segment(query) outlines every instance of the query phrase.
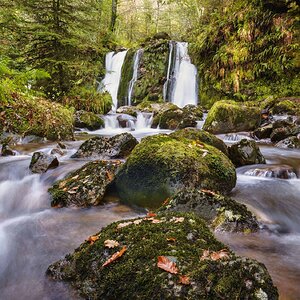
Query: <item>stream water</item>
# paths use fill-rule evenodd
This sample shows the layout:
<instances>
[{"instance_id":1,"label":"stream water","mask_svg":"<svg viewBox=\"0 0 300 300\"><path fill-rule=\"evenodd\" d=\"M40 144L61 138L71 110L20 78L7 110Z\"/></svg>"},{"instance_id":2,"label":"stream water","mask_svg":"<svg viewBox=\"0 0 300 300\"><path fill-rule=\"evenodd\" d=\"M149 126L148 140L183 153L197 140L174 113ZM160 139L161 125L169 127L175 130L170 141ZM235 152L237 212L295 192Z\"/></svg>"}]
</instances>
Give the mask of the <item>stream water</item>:
<instances>
[{"instance_id":1,"label":"stream water","mask_svg":"<svg viewBox=\"0 0 300 300\"><path fill-rule=\"evenodd\" d=\"M48 152L56 145L52 144L33 144L17 147L19 154L13 157L0 157L0 299L6 300L23 299L80 299L66 284L49 281L45 274L48 265L74 250L82 242L102 227L114 221L133 217L142 214L112 199L108 199L107 204L89 209L80 209L70 208L56 209L50 208L50 199L46 189L55 181L62 178L69 172L82 166L87 160L76 160L69 158L82 142L67 142L68 150L66 155L60 158L60 164L58 168L41 175L32 175L28 168L32 152L38 149ZM254 169L265 169L265 164L239 168L237 185L231 194L234 198L245 204L260 218L266 229L256 234L246 235L217 233L218 238L227 244L240 255L251 257L263 262L267 267L275 283L279 289L281 299L299 299L300 291L300 178L300 151L278 149L266 144L260 146L269 166L290 166L298 178L286 179L271 178L253 175L250 171ZM130 132L139 139L145 136L169 131L163 131L144 126L147 122L142 126ZM92 133L100 135L110 135L131 130L133 128L121 128L111 125L111 128L103 129ZM230 143L233 139L223 136L224 140ZM114 116L107 117L113 119L110 124L115 124Z\"/></svg>"}]
</instances>

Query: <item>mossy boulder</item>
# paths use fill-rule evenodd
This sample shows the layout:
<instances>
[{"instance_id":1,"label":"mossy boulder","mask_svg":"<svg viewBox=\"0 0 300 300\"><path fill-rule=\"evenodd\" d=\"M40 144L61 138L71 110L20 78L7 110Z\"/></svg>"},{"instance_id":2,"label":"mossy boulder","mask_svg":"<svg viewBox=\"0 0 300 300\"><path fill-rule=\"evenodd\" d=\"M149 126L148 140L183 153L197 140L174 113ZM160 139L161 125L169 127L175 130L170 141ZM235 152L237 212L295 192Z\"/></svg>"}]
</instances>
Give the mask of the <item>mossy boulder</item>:
<instances>
[{"instance_id":1,"label":"mossy boulder","mask_svg":"<svg viewBox=\"0 0 300 300\"><path fill-rule=\"evenodd\" d=\"M57 182L48 190L52 196L51 206L57 207L72 206L84 207L100 205L107 189L114 179L117 171L122 162L118 161L94 161L85 165L80 169L73 172L64 179Z\"/></svg>"},{"instance_id":2,"label":"mossy boulder","mask_svg":"<svg viewBox=\"0 0 300 300\"><path fill-rule=\"evenodd\" d=\"M274 114L281 114L294 115L298 115L300 114L300 99L298 99L299 101L292 101L287 99L285 100L280 101L274 105L271 111Z\"/></svg>"},{"instance_id":3,"label":"mossy boulder","mask_svg":"<svg viewBox=\"0 0 300 300\"><path fill-rule=\"evenodd\" d=\"M276 147L286 149L300 149L300 138L296 136L292 136L287 138L283 140L282 140L276 144Z\"/></svg>"},{"instance_id":4,"label":"mossy boulder","mask_svg":"<svg viewBox=\"0 0 300 300\"><path fill-rule=\"evenodd\" d=\"M237 167L246 165L257 164L264 164L266 163L265 159L255 141L251 140L243 139L239 142L234 144L230 147L229 148L229 156L231 160L235 165Z\"/></svg>"},{"instance_id":5,"label":"mossy boulder","mask_svg":"<svg viewBox=\"0 0 300 300\"><path fill-rule=\"evenodd\" d=\"M17 154L7 145L2 145L1 149L0 156L14 156Z\"/></svg>"},{"instance_id":6,"label":"mossy boulder","mask_svg":"<svg viewBox=\"0 0 300 300\"><path fill-rule=\"evenodd\" d=\"M254 130L253 134L259 139L265 139L270 138L271 135L273 130L273 126L272 124L268 124L264 126L262 126Z\"/></svg>"},{"instance_id":7,"label":"mossy boulder","mask_svg":"<svg viewBox=\"0 0 300 300\"><path fill-rule=\"evenodd\" d=\"M215 134L220 133L225 133L245 131L250 131L256 129L260 124L261 116L259 107L251 107L232 101L227 101L223 100L215 103L209 112L203 128L205 130Z\"/></svg>"},{"instance_id":8,"label":"mossy boulder","mask_svg":"<svg viewBox=\"0 0 300 300\"><path fill-rule=\"evenodd\" d=\"M133 117L137 117L137 114L139 110L135 107L131 106L122 106L118 108L116 112L121 114L125 114L129 115Z\"/></svg>"},{"instance_id":9,"label":"mossy boulder","mask_svg":"<svg viewBox=\"0 0 300 300\"><path fill-rule=\"evenodd\" d=\"M102 159L119 158L123 158L127 157L138 143L138 141L129 133L121 133L123 134L116 135L110 138L106 137L95 137L88 140L83 143L78 150L71 158L85 158L85 157Z\"/></svg>"},{"instance_id":10,"label":"mossy boulder","mask_svg":"<svg viewBox=\"0 0 300 300\"><path fill-rule=\"evenodd\" d=\"M81 111L77 111L75 114L75 127L80 128L86 128L89 130L96 130L101 128L104 127L104 121L102 118L91 112L87 112L82 110Z\"/></svg>"},{"instance_id":11,"label":"mossy boulder","mask_svg":"<svg viewBox=\"0 0 300 300\"><path fill-rule=\"evenodd\" d=\"M195 212L194 213L205 220L213 230L219 231L240 232L248 233L255 232L259 229L258 222L255 216L249 211L245 205L239 203L232 199L213 192L212 191L195 189L183 189L167 201L165 205L158 211Z\"/></svg>"},{"instance_id":12,"label":"mossy boulder","mask_svg":"<svg viewBox=\"0 0 300 300\"><path fill-rule=\"evenodd\" d=\"M178 130L170 134L171 137L178 139L184 138L204 143L212 146L218 149L223 152L227 157L228 155L228 150L226 144L220 139L214 135L206 131L194 128L187 128L179 130Z\"/></svg>"},{"instance_id":13,"label":"mossy boulder","mask_svg":"<svg viewBox=\"0 0 300 300\"><path fill-rule=\"evenodd\" d=\"M49 266L46 274L53 279L65 281L71 284L85 299L220 299L268 299L273 300L278 299L278 293L265 266L252 259L238 257L223 244L216 240L201 218L189 213L169 213L160 215L154 218L140 218L113 223L102 230L82 244L71 254ZM173 273L167 272L158 266L159 257L168 261ZM117 252L122 253L114 262L104 265ZM111 244L113 248L106 247Z\"/></svg>"},{"instance_id":14,"label":"mossy boulder","mask_svg":"<svg viewBox=\"0 0 300 300\"><path fill-rule=\"evenodd\" d=\"M236 183L236 173L233 165L226 155L217 149L209 145L199 142L194 142L188 139L183 138L179 140L164 134L143 138L142 141L132 152L116 177L116 185L121 198L123 201L145 207L159 207L164 200L184 187L205 188L226 193L231 191Z\"/></svg>"},{"instance_id":15,"label":"mossy boulder","mask_svg":"<svg viewBox=\"0 0 300 300\"><path fill-rule=\"evenodd\" d=\"M59 162L55 155L50 155L41 151L39 151L33 153L29 167L30 169L33 173L45 173L47 170L55 168L59 166Z\"/></svg>"}]
</instances>

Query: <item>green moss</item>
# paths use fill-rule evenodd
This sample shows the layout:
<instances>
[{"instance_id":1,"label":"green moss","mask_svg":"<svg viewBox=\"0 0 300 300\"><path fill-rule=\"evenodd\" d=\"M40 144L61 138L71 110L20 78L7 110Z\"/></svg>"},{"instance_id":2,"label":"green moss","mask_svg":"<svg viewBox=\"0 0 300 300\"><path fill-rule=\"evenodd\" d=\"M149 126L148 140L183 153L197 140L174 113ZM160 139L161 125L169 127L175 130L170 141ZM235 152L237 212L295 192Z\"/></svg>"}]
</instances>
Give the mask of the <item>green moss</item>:
<instances>
[{"instance_id":1,"label":"green moss","mask_svg":"<svg viewBox=\"0 0 300 300\"><path fill-rule=\"evenodd\" d=\"M232 132L247 131L252 130L259 126L260 122L260 108L256 107L249 107L239 103L232 101L227 101L223 100L215 103L209 112L207 118L203 127L203 129L208 131L212 133L225 133Z\"/></svg>"},{"instance_id":2,"label":"green moss","mask_svg":"<svg viewBox=\"0 0 300 300\"><path fill-rule=\"evenodd\" d=\"M91 112L81 111L80 111L76 113L75 118L75 126L81 128L86 128L90 130L95 130L99 129L105 125L103 119Z\"/></svg>"},{"instance_id":3,"label":"green moss","mask_svg":"<svg viewBox=\"0 0 300 300\"><path fill-rule=\"evenodd\" d=\"M181 139L184 138L196 141L202 142L206 144L210 145L218 149L223 152L227 157L228 155L228 150L226 145L222 140L211 134L203 130L201 130L194 128L186 128L184 129L175 131L175 132L170 134L170 136L177 139Z\"/></svg>"},{"instance_id":4,"label":"green moss","mask_svg":"<svg viewBox=\"0 0 300 300\"><path fill-rule=\"evenodd\" d=\"M272 113L275 114L282 114L295 115L299 115L300 113L300 102L293 101L286 99L287 100L280 101L274 105L274 106L272 109ZM299 99L300 98L296 99L299 100Z\"/></svg>"},{"instance_id":5,"label":"green moss","mask_svg":"<svg viewBox=\"0 0 300 300\"><path fill-rule=\"evenodd\" d=\"M35 135L48 138L49 140L72 139L73 137L73 110L64 107L57 103L48 101L42 98L38 98L28 97L16 94L16 99L12 100L7 104L0 102L0 108L1 112L0 121L0 131L6 131L16 133L23 135Z\"/></svg>"},{"instance_id":6,"label":"green moss","mask_svg":"<svg viewBox=\"0 0 300 300\"><path fill-rule=\"evenodd\" d=\"M158 135L150 137L144 138L140 144L135 148L118 174L116 184L122 200L142 206L151 207L157 207L169 196L184 186L190 186L201 187L224 192L228 192L235 186L236 178L235 169L230 161L222 152L211 146L186 139L182 139L178 140L166 135Z\"/></svg>"},{"instance_id":7,"label":"green moss","mask_svg":"<svg viewBox=\"0 0 300 300\"><path fill-rule=\"evenodd\" d=\"M83 297L92 299L229 299L232 295L239 299L257 299L254 295L259 288L265 291L270 299L278 299L278 294L265 267L253 260L239 258L224 245L215 239L203 221L193 214L185 213L169 213L156 216L157 223L152 222L153 218L143 219L143 218L118 222L110 225L97 234L100 238L92 245L87 242L83 243L74 253L55 263L49 267L47 273L54 279L69 281L80 293ZM158 256L166 256L175 261L179 270L178 274L170 274L157 267ZM213 251L219 251L223 249L229 254L227 258L213 261L212 259L200 259L206 250ZM118 259L106 267L101 267L109 257L126 245L127 251ZM115 240L120 244L116 248L110 249L104 246L105 240ZM191 284L187 285L180 284L179 279L181 275L189 276ZM119 228L122 223L128 226ZM172 237L173 241L167 240Z\"/></svg>"}]
</instances>

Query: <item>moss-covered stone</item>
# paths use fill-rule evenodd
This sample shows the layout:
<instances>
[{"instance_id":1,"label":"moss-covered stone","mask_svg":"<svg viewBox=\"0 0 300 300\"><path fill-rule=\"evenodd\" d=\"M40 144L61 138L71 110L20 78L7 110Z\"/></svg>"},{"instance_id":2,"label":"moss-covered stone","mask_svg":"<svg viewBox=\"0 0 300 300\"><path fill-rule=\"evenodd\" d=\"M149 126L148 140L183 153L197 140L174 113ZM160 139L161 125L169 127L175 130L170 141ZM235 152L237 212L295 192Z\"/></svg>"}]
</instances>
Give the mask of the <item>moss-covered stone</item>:
<instances>
[{"instance_id":1,"label":"moss-covered stone","mask_svg":"<svg viewBox=\"0 0 300 300\"><path fill-rule=\"evenodd\" d=\"M77 111L75 115L75 127L82 128L86 128L89 130L96 130L101 128L104 127L104 120L95 114L91 112L87 112L82 110L81 111Z\"/></svg>"},{"instance_id":2,"label":"moss-covered stone","mask_svg":"<svg viewBox=\"0 0 300 300\"><path fill-rule=\"evenodd\" d=\"M273 114L282 114L295 115L299 115L300 113L300 99L297 100L299 101L292 101L287 99L285 100L279 101L279 102L275 104L271 111L272 111Z\"/></svg>"},{"instance_id":3,"label":"moss-covered stone","mask_svg":"<svg viewBox=\"0 0 300 300\"><path fill-rule=\"evenodd\" d=\"M213 230L220 231L241 232L248 233L257 231L259 227L257 219L252 213L248 211L246 206L237 202L229 197L225 197L221 195L207 190L191 189L183 189L167 201L159 210L161 212L167 211L186 212L193 212L197 215L205 220Z\"/></svg>"},{"instance_id":4,"label":"moss-covered stone","mask_svg":"<svg viewBox=\"0 0 300 300\"><path fill-rule=\"evenodd\" d=\"M121 114L125 114L135 117L137 117L137 114L139 110L135 107L131 106L122 106L118 108L116 112Z\"/></svg>"},{"instance_id":5,"label":"moss-covered stone","mask_svg":"<svg viewBox=\"0 0 300 300\"><path fill-rule=\"evenodd\" d=\"M230 147L229 148L229 156L231 160L237 167L246 165L257 164L264 164L266 163L265 159L255 141L251 140L243 139L239 142L234 144Z\"/></svg>"},{"instance_id":6,"label":"moss-covered stone","mask_svg":"<svg viewBox=\"0 0 300 300\"><path fill-rule=\"evenodd\" d=\"M255 130L254 130L253 134L259 139L265 139L270 138L271 135L273 130L273 125L271 124L269 124L265 126L262 126L258 128Z\"/></svg>"},{"instance_id":7,"label":"moss-covered stone","mask_svg":"<svg viewBox=\"0 0 300 300\"><path fill-rule=\"evenodd\" d=\"M120 161L94 161L85 165L80 169L73 172L64 179L57 182L48 190L52 196L51 206L59 207L70 206L86 207L91 206L95 206L101 204L106 191L108 187L114 179L116 173L121 163Z\"/></svg>"},{"instance_id":8,"label":"moss-covered stone","mask_svg":"<svg viewBox=\"0 0 300 300\"><path fill-rule=\"evenodd\" d=\"M253 299L262 300L261 295L266 299L274 300L278 298L278 293L264 265L254 260L238 257L223 244L216 240L203 221L193 214L185 213L169 213L160 215L154 218L141 218L113 223L98 233L95 242L85 242L71 254L49 266L47 273L52 279L67 281L86 299L197 299ZM175 263L178 270L177 274L168 273L157 266L158 256L164 256ZM104 267L102 266L111 256L126 246L126 252L115 261ZM105 247L105 241L112 240L120 245L113 248ZM189 280L186 284L180 283L181 276L187 276ZM218 253L224 253L223 257L218 257Z\"/></svg>"},{"instance_id":9,"label":"moss-covered stone","mask_svg":"<svg viewBox=\"0 0 300 300\"><path fill-rule=\"evenodd\" d=\"M51 169L55 168L59 166L59 162L56 156L42 152L43 151L39 151L33 153L29 167L30 169L33 173L43 173L50 169Z\"/></svg>"},{"instance_id":10,"label":"moss-covered stone","mask_svg":"<svg viewBox=\"0 0 300 300\"><path fill-rule=\"evenodd\" d=\"M171 137L178 139L184 138L204 143L212 146L218 149L223 152L227 157L228 155L228 150L226 145L222 140L218 138L214 135L209 133L206 131L194 128L184 128L186 129L178 130L170 134Z\"/></svg>"},{"instance_id":11,"label":"moss-covered stone","mask_svg":"<svg viewBox=\"0 0 300 300\"><path fill-rule=\"evenodd\" d=\"M296 136L292 136L287 138L283 140L282 140L276 144L276 148L277 147L285 149L300 149L300 138Z\"/></svg>"},{"instance_id":12,"label":"moss-covered stone","mask_svg":"<svg viewBox=\"0 0 300 300\"><path fill-rule=\"evenodd\" d=\"M144 138L140 144L135 148L121 169L116 178L116 185L122 200L131 203L147 207L158 207L169 196L177 192L185 186L189 187L204 188L222 192L230 192L236 183L236 174L234 166L228 158L220 151L213 147L203 143L183 138L179 140L164 134Z\"/></svg>"},{"instance_id":13,"label":"moss-covered stone","mask_svg":"<svg viewBox=\"0 0 300 300\"><path fill-rule=\"evenodd\" d=\"M260 122L260 108L256 107L249 107L233 101L227 101L223 100L215 103L209 112L207 118L203 127L203 129L212 133L224 133L244 131L248 131L253 130L259 126Z\"/></svg>"},{"instance_id":14,"label":"moss-covered stone","mask_svg":"<svg viewBox=\"0 0 300 300\"><path fill-rule=\"evenodd\" d=\"M116 135L110 138L106 137L95 137L88 140L83 143L78 150L71 158L78 158L91 157L101 159L120 158L124 158L128 156L131 152L134 147L139 143L130 133L121 133L123 134Z\"/></svg>"}]
</instances>

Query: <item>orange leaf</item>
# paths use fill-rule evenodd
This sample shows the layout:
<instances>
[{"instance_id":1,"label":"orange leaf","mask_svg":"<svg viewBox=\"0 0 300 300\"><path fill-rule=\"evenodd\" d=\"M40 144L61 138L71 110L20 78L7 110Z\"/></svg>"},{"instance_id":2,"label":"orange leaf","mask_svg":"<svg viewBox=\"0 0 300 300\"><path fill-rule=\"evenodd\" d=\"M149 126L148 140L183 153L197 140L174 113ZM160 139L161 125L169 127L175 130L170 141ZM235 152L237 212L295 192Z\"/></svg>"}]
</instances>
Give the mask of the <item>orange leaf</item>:
<instances>
[{"instance_id":1,"label":"orange leaf","mask_svg":"<svg viewBox=\"0 0 300 300\"><path fill-rule=\"evenodd\" d=\"M152 217L156 217L157 215L155 213L149 212L147 213L147 217L151 218Z\"/></svg>"},{"instance_id":2,"label":"orange leaf","mask_svg":"<svg viewBox=\"0 0 300 300\"><path fill-rule=\"evenodd\" d=\"M113 173L112 173L108 171L107 170L106 174L109 180L112 181L114 177Z\"/></svg>"},{"instance_id":3,"label":"orange leaf","mask_svg":"<svg viewBox=\"0 0 300 300\"><path fill-rule=\"evenodd\" d=\"M170 201L170 198L168 198L163 202L162 206L166 206Z\"/></svg>"},{"instance_id":4,"label":"orange leaf","mask_svg":"<svg viewBox=\"0 0 300 300\"><path fill-rule=\"evenodd\" d=\"M176 242L176 238L170 237L172 238L167 238L167 241L172 242Z\"/></svg>"},{"instance_id":5,"label":"orange leaf","mask_svg":"<svg viewBox=\"0 0 300 300\"><path fill-rule=\"evenodd\" d=\"M212 196L216 195L216 193L210 190L202 189L201 191L207 194Z\"/></svg>"},{"instance_id":6,"label":"orange leaf","mask_svg":"<svg viewBox=\"0 0 300 300\"><path fill-rule=\"evenodd\" d=\"M159 256L158 259L157 266L162 269L168 272L173 274L177 274L178 273L178 269L176 265L177 264L173 262L166 257L164 256Z\"/></svg>"},{"instance_id":7,"label":"orange leaf","mask_svg":"<svg viewBox=\"0 0 300 300\"><path fill-rule=\"evenodd\" d=\"M222 249L222 250L216 252L212 252L210 256L212 260L217 261L215 260L224 259L222 258L227 259L229 258L229 254L227 250L226 249Z\"/></svg>"},{"instance_id":8,"label":"orange leaf","mask_svg":"<svg viewBox=\"0 0 300 300\"><path fill-rule=\"evenodd\" d=\"M110 264L114 261L121 257L126 251L127 249L125 245L121 250L113 254L102 266L103 267L104 267Z\"/></svg>"},{"instance_id":9,"label":"orange leaf","mask_svg":"<svg viewBox=\"0 0 300 300\"><path fill-rule=\"evenodd\" d=\"M188 276L182 275L183 276L179 276L179 283L185 285L190 285L190 278Z\"/></svg>"},{"instance_id":10,"label":"orange leaf","mask_svg":"<svg viewBox=\"0 0 300 300\"><path fill-rule=\"evenodd\" d=\"M87 239L87 243L88 241L91 245L95 243L94 242L98 240L99 238L99 236L97 235L93 235L95 236L91 236Z\"/></svg>"}]
</instances>

